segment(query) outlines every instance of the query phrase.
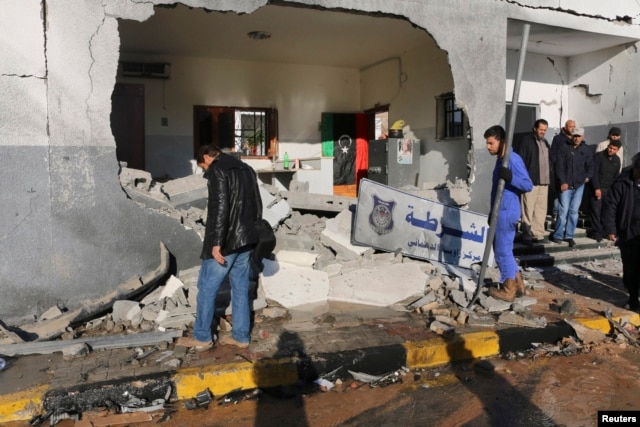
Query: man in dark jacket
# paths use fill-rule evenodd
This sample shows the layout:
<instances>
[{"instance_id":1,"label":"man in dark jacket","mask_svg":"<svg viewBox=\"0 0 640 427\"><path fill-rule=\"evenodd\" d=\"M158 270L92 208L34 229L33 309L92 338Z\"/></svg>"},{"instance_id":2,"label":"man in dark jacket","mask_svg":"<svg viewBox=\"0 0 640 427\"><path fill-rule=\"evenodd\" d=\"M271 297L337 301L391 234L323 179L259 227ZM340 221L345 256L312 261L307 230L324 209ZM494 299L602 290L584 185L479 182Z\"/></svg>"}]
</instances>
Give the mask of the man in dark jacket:
<instances>
[{"instance_id":1,"label":"man in dark jacket","mask_svg":"<svg viewBox=\"0 0 640 427\"><path fill-rule=\"evenodd\" d=\"M623 283L629 292L629 299L628 303L631 310L638 310L640 306L638 299L640 284L640 155L634 159L631 170L625 169L619 177L613 184L604 201L602 212L602 218L604 230L609 240L613 241L617 239L623 265Z\"/></svg>"},{"instance_id":2,"label":"man in dark jacket","mask_svg":"<svg viewBox=\"0 0 640 427\"><path fill-rule=\"evenodd\" d=\"M571 142L562 143L557 148L555 158L554 168L560 191L558 214L554 231L550 239L553 243L562 243L563 240L568 242L570 247L574 247L576 244L573 238L577 224L579 213L579 209L584 191L585 183L589 181L592 174L593 164L593 153L584 141L584 130L580 128L574 128Z\"/></svg>"},{"instance_id":3,"label":"man in dark jacket","mask_svg":"<svg viewBox=\"0 0 640 427\"><path fill-rule=\"evenodd\" d=\"M197 285L198 290L196 318L193 331L193 337L181 339L180 344L200 351L212 348L214 336L211 329L213 320L216 296L221 284L228 276L231 285L232 297L232 327L231 336L226 335L219 339L219 343L244 348L248 347L250 338L249 274L250 270L251 252L258 239L255 223L262 208L254 172L248 165L232 156L221 152L217 147L208 145L200 147L196 158L198 165L206 171L204 176L208 181L208 198L206 226L201 258L203 259Z\"/></svg>"},{"instance_id":4,"label":"man in dark jacket","mask_svg":"<svg viewBox=\"0 0 640 427\"><path fill-rule=\"evenodd\" d=\"M518 146L513 149L520 155L526 167L533 184L533 190L522 194L521 201L522 218L521 219L523 243L530 244L535 241L543 241L544 239L548 200L548 192L551 173L551 166L549 152L550 146L545 136L549 123L543 119L539 119L534 123L533 132L524 136Z\"/></svg>"},{"instance_id":5,"label":"man in dark jacket","mask_svg":"<svg viewBox=\"0 0 640 427\"><path fill-rule=\"evenodd\" d=\"M602 202L614 181L618 176L621 168L620 159L617 154L622 142L618 139L611 139L606 150L598 152L593 156L594 172L589 186L591 191L590 200L590 222L591 224L590 237L598 242L602 241L604 234L601 219Z\"/></svg>"}]
</instances>

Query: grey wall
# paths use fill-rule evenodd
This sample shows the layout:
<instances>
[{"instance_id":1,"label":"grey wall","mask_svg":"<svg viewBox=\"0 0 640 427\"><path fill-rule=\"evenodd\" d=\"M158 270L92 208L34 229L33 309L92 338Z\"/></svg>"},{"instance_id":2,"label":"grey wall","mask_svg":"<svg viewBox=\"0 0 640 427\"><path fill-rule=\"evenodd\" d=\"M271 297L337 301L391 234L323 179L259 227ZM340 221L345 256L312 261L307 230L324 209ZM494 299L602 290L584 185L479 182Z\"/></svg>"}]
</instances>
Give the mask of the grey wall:
<instances>
[{"instance_id":1,"label":"grey wall","mask_svg":"<svg viewBox=\"0 0 640 427\"><path fill-rule=\"evenodd\" d=\"M119 184L114 140L111 134L109 116L119 53L118 18L145 20L153 13L153 5L173 3L165 0L142 2L131 0L55 0L41 4L40 0L0 0L0 40L10 41L0 51L0 202L4 208L0 212L0 312L4 321L32 316L56 303L71 309L90 299L103 295L125 280L142 275L156 267L159 261L159 242L164 240L180 268L196 265L201 239L168 217L144 210L128 199ZM471 210L488 212L490 188L489 183L494 160L486 151L482 134L487 127L504 121L507 17L557 24L563 21L565 13L552 9L525 7L505 1L426 0L420 1L306 0L293 3L358 10L404 16L431 34L439 47L447 52L455 86L456 97L467 111L473 131L471 191ZM267 2L244 0L184 0L190 6L248 13ZM572 2L572 8L595 15L600 1ZM607 5L603 13L625 16Z\"/></svg>"}]
</instances>

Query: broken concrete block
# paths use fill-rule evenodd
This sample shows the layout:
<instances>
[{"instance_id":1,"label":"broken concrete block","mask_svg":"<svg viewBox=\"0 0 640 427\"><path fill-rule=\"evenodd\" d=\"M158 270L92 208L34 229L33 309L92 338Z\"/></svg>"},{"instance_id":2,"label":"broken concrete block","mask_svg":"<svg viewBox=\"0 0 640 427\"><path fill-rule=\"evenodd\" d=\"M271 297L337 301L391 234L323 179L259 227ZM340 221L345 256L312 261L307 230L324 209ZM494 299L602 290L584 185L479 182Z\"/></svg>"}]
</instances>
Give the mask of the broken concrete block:
<instances>
[{"instance_id":1,"label":"broken concrete block","mask_svg":"<svg viewBox=\"0 0 640 427\"><path fill-rule=\"evenodd\" d=\"M449 326L454 327L455 325L455 320L448 316L444 316L438 315L434 317L434 320Z\"/></svg>"},{"instance_id":2,"label":"broken concrete block","mask_svg":"<svg viewBox=\"0 0 640 427\"><path fill-rule=\"evenodd\" d=\"M370 248L359 246L355 246L351 244L351 231L353 215L349 209L345 209L335 217L326 221L326 226L321 235L321 242L335 250L338 258L346 259L347 260L359 257Z\"/></svg>"},{"instance_id":3,"label":"broken concrete block","mask_svg":"<svg viewBox=\"0 0 640 427\"><path fill-rule=\"evenodd\" d=\"M63 314L61 310L57 306L53 306L46 311L40 316L40 320L43 321L53 319Z\"/></svg>"},{"instance_id":4,"label":"broken concrete block","mask_svg":"<svg viewBox=\"0 0 640 427\"><path fill-rule=\"evenodd\" d=\"M450 291L449 295L452 301L456 303L458 305L462 307L467 307L470 301L470 299L468 295L465 291L455 289Z\"/></svg>"},{"instance_id":5,"label":"broken concrete block","mask_svg":"<svg viewBox=\"0 0 640 427\"><path fill-rule=\"evenodd\" d=\"M279 262L283 262L295 265L302 267L307 267L312 268L314 265L318 257L318 253L313 253L301 251L285 250L281 250L277 252L275 259Z\"/></svg>"},{"instance_id":6,"label":"broken concrete block","mask_svg":"<svg viewBox=\"0 0 640 427\"><path fill-rule=\"evenodd\" d=\"M481 305L489 312L501 312L506 311L510 309L512 303L496 299L490 296L479 299Z\"/></svg>"},{"instance_id":7,"label":"broken concrete block","mask_svg":"<svg viewBox=\"0 0 640 427\"><path fill-rule=\"evenodd\" d=\"M113 304L112 313L112 318L114 322L130 321L138 316L142 317L141 316L141 309L139 303L135 301L123 300L118 300Z\"/></svg>"},{"instance_id":8,"label":"broken concrete block","mask_svg":"<svg viewBox=\"0 0 640 427\"><path fill-rule=\"evenodd\" d=\"M436 333L443 336L447 336L453 334L453 333L455 329L451 326L445 324L438 321L433 321L429 326L430 330L431 330Z\"/></svg>"},{"instance_id":9,"label":"broken concrete block","mask_svg":"<svg viewBox=\"0 0 640 427\"><path fill-rule=\"evenodd\" d=\"M149 191L151 185L153 180L151 173L143 170L134 169L126 167L121 167L119 175L120 181L123 187L128 187L137 188L142 190Z\"/></svg>"},{"instance_id":10,"label":"broken concrete block","mask_svg":"<svg viewBox=\"0 0 640 427\"><path fill-rule=\"evenodd\" d=\"M435 301L436 301L436 296L432 293L430 292L419 299L410 304L408 307L410 310L414 310L424 306Z\"/></svg>"},{"instance_id":11,"label":"broken concrete block","mask_svg":"<svg viewBox=\"0 0 640 427\"><path fill-rule=\"evenodd\" d=\"M535 318L528 318L524 317L512 312L505 312L500 315L498 319L498 323L505 324L527 327L536 328L542 328L546 327L547 323L545 317Z\"/></svg>"},{"instance_id":12,"label":"broken concrete block","mask_svg":"<svg viewBox=\"0 0 640 427\"><path fill-rule=\"evenodd\" d=\"M444 275L446 276L441 276L444 284L445 288L450 290L455 289L461 289L462 287L458 279L459 278L454 278Z\"/></svg>"},{"instance_id":13,"label":"broken concrete block","mask_svg":"<svg viewBox=\"0 0 640 427\"><path fill-rule=\"evenodd\" d=\"M430 310L430 315L433 317L439 316L450 317L452 311L446 308L435 308Z\"/></svg>"},{"instance_id":14,"label":"broken concrete block","mask_svg":"<svg viewBox=\"0 0 640 427\"><path fill-rule=\"evenodd\" d=\"M473 315L473 314L468 317L467 323L469 326L486 327L493 327L495 326L495 322L492 317L486 316L481 316Z\"/></svg>"},{"instance_id":15,"label":"broken concrete block","mask_svg":"<svg viewBox=\"0 0 640 427\"><path fill-rule=\"evenodd\" d=\"M372 268L363 268L329 279L330 286L328 299L332 301L340 301L379 306L388 306L424 291L424 276L418 264L390 264Z\"/></svg>"},{"instance_id":16,"label":"broken concrete block","mask_svg":"<svg viewBox=\"0 0 640 427\"><path fill-rule=\"evenodd\" d=\"M175 293L180 289L184 288L184 283L179 279L173 275L171 275L164 286L160 295L160 298L172 298Z\"/></svg>"},{"instance_id":17,"label":"broken concrete block","mask_svg":"<svg viewBox=\"0 0 640 427\"><path fill-rule=\"evenodd\" d=\"M443 285L444 283L442 278L440 277L434 277L429 279L428 283L428 287L435 291L439 290Z\"/></svg>"},{"instance_id":18,"label":"broken concrete block","mask_svg":"<svg viewBox=\"0 0 640 427\"><path fill-rule=\"evenodd\" d=\"M422 313L431 313L433 310L438 308L440 304L438 301L434 301L419 307L418 310Z\"/></svg>"},{"instance_id":19,"label":"broken concrete block","mask_svg":"<svg viewBox=\"0 0 640 427\"><path fill-rule=\"evenodd\" d=\"M278 262L267 260L263 260L264 268L261 274L261 282L265 293L265 297L278 302L278 304L286 308L314 302L326 301L329 291L329 278L327 273L309 268L300 267L292 264Z\"/></svg>"},{"instance_id":20,"label":"broken concrete block","mask_svg":"<svg viewBox=\"0 0 640 427\"><path fill-rule=\"evenodd\" d=\"M288 310L284 308L280 307L267 307L262 310L261 314L265 317L274 319L277 318L286 318L288 315Z\"/></svg>"},{"instance_id":21,"label":"broken concrete block","mask_svg":"<svg viewBox=\"0 0 640 427\"><path fill-rule=\"evenodd\" d=\"M466 323L469 316L468 313L464 312L465 311L460 311L457 317L456 316L456 320L459 324L463 325Z\"/></svg>"},{"instance_id":22,"label":"broken concrete block","mask_svg":"<svg viewBox=\"0 0 640 427\"><path fill-rule=\"evenodd\" d=\"M155 320L159 327L170 329L184 329L195 321L195 316L189 313L185 313L187 314L171 315L166 317L160 321Z\"/></svg>"},{"instance_id":23,"label":"broken concrete block","mask_svg":"<svg viewBox=\"0 0 640 427\"><path fill-rule=\"evenodd\" d=\"M194 204L196 207L200 205L205 206L208 195L207 184L207 180L200 174L193 174L185 177L174 179L162 184L161 189L173 206L180 206Z\"/></svg>"}]
</instances>

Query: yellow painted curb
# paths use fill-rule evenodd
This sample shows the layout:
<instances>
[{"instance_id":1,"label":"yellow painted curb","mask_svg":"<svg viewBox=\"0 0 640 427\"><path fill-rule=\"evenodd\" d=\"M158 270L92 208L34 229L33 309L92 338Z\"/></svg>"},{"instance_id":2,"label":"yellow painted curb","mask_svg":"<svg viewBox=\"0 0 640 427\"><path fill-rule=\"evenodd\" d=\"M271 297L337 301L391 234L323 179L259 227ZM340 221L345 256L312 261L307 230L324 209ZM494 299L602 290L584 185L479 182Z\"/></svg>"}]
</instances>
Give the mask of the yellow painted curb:
<instances>
[{"instance_id":1,"label":"yellow painted curb","mask_svg":"<svg viewBox=\"0 0 640 427\"><path fill-rule=\"evenodd\" d=\"M498 335L492 331L483 331L454 336L450 339L439 338L425 341L409 342L403 344L406 350L407 367L412 368L419 368L430 367L448 363L457 360L463 360L496 355L500 352Z\"/></svg>"},{"instance_id":2,"label":"yellow painted curb","mask_svg":"<svg viewBox=\"0 0 640 427\"><path fill-rule=\"evenodd\" d=\"M0 423L14 421L29 420L42 411L43 396L47 391L50 385L44 385L5 395L0 395Z\"/></svg>"},{"instance_id":3,"label":"yellow painted curb","mask_svg":"<svg viewBox=\"0 0 640 427\"><path fill-rule=\"evenodd\" d=\"M189 399L207 388L216 396L221 396L238 389L250 389L260 387L271 387L294 384L298 378L298 358L280 358L278 359L262 359L253 363L243 362L218 365L210 365L194 368L187 368L179 370L173 377L175 383L177 398L181 400Z\"/></svg>"},{"instance_id":4,"label":"yellow painted curb","mask_svg":"<svg viewBox=\"0 0 640 427\"><path fill-rule=\"evenodd\" d=\"M606 334L613 332L613 328L606 317L601 317L597 318L578 318L573 320L579 323L584 326L593 329L598 330ZM620 323L622 319L626 319L630 323L636 326L640 326L640 315L636 313L632 313L627 316L617 316L612 319L619 323Z\"/></svg>"}]
</instances>

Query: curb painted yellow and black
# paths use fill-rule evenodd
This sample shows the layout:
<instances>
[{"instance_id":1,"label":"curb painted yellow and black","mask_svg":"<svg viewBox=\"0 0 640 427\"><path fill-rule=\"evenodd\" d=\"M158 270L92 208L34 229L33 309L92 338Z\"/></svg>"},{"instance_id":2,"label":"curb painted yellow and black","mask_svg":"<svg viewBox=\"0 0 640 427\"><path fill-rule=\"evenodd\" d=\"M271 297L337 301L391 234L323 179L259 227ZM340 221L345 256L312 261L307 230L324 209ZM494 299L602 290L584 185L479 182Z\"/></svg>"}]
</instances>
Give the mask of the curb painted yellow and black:
<instances>
[{"instance_id":1,"label":"curb painted yellow and black","mask_svg":"<svg viewBox=\"0 0 640 427\"><path fill-rule=\"evenodd\" d=\"M495 356L506 351L527 350L532 342L552 342L573 332L568 324L538 329L515 328L502 331L484 331L461 334L447 339L441 338L407 342L397 345L387 345L337 353L317 354L305 359L298 357L260 359L252 363L248 361L177 369L170 377L178 400L188 400L207 388L216 396L222 396L234 390L293 385L301 376L301 366L320 372L330 372L338 367L361 372L386 372L405 367L412 369L433 367L456 361ZM47 384L5 395L0 395L0 423L14 421L28 420L43 412L43 403L48 393L53 392ZM605 317L573 319L580 324L607 334L612 332L612 326ZM613 318L618 322L624 319L636 326L640 326L640 314Z\"/></svg>"}]
</instances>

